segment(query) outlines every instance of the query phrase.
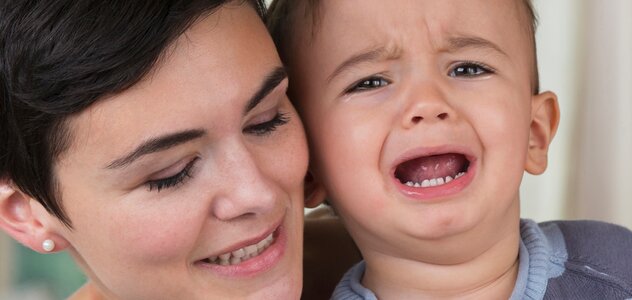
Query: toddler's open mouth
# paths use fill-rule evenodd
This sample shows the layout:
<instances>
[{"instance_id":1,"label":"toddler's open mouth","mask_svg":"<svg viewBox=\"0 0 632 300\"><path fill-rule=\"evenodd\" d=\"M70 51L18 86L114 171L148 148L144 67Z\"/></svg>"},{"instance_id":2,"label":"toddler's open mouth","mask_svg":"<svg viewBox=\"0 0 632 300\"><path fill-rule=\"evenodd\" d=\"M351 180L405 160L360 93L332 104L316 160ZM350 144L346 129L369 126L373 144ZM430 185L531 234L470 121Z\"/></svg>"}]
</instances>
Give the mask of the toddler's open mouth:
<instances>
[{"instance_id":1,"label":"toddler's open mouth","mask_svg":"<svg viewBox=\"0 0 632 300\"><path fill-rule=\"evenodd\" d=\"M461 177L466 174L470 165L470 162L465 155L457 153L446 153L415 158L404 162L398 165L395 170L394 176L403 184L410 187L423 188L441 186Z\"/></svg>"}]
</instances>

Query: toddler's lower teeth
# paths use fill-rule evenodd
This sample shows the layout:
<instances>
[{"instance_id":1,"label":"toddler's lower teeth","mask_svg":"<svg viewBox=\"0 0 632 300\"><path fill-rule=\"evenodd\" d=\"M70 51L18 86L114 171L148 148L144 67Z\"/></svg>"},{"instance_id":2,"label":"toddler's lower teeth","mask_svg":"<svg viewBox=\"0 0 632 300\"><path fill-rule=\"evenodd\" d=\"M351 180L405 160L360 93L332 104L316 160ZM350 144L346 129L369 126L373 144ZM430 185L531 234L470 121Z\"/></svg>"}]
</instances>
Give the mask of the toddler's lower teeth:
<instances>
[{"instance_id":1,"label":"toddler's lower teeth","mask_svg":"<svg viewBox=\"0 0 632 300\"><path fill-rule=\"evenodd\" d=\"M404 184L409 187L422 188L440 186L448 183L466 174L464 173L466 172L459 172L454 178L450 176L446 176L445 178L440 178L426 179L421 182L418 182L408 181Z\"/></svg>"}]
</instances>

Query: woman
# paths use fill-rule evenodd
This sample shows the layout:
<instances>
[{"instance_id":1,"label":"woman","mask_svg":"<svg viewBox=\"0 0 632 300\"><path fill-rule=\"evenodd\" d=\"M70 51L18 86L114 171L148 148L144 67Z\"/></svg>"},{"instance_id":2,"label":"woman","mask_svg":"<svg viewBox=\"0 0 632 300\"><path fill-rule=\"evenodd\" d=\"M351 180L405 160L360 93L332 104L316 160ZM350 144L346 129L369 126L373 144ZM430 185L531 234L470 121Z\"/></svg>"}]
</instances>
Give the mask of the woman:
<instances>
[{"instance_id":1,"label":"woman","mask_svg":"<svg viewBox=\"0 0 632 300\"><path fill-rule=\"evenodd\" d=\"M105 1L89 0L23 1L13 0L0 3L0 227L23 245L42 253L69 251L90 280L74 297L78 299L298 299L301 288L302 216L302 182L307 166L307 151L302 126L285 94L287 78L260 17L264 7L260 1Z\"/></svg>"}]
</instances>

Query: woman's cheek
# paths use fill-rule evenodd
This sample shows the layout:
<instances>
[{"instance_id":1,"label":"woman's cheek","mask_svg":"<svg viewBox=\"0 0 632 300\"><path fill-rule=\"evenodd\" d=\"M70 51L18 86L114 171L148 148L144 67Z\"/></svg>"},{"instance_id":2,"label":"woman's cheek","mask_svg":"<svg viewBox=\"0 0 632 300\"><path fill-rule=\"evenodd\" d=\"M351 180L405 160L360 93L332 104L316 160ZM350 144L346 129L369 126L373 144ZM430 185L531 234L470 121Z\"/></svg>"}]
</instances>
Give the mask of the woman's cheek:
<instances>
[{"instance_id":1,"label":"woman's cheek","mask_svg":"<svg viewBox=\"0 0 632 300\"><path fill-rule=\"evenodd\" d=\"M122 222L117 226L113 228L112 234L118 242L119 243L117 252L133 261L149 263L153 264L183 258L188 254L187 249L193 249L200 226L191 221L198 219L194 214L195 210L191 209L184 210L180 208L166 207L162 208L156 207L159 216L153 217L151 212L143 210L145 217L139 216L128 218L129 222Z\"/></svg>"}]
</instances>

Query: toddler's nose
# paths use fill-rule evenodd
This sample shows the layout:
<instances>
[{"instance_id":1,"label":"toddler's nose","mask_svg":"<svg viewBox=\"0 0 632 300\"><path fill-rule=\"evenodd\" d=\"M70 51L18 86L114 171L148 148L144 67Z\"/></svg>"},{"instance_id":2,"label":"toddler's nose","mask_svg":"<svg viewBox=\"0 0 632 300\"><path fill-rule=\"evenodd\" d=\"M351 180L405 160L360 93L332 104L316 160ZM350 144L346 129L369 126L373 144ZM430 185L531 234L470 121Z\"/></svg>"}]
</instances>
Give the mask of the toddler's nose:
<instances>
[{"instance_id":1,"label":"toddler's nose","mask_svg":"<svg viewBox=\"0 0 632 300\"><path fill-rule=\"evenodd\" d=\"M425 117L420 114L418 115L413 115L411 118L411 122L412 124L416 124L424 120ZM439 119L440 120L444 120L448 118L449 118L449 114L446 112L442 112L435 116L435 117ZM431 115L432 117L432 114Z\"/></svg>"},{"instance_id":2,"label":"toddler's nose","mask_svg":"<svg viewBox=\"0 0 632 300\"><path fill-rule=\"evenodd\" d=\"M419 87L408 96L407 107L403 119L403 127L408 128L423 123L429 124L434 122L445 121L449 120L455 117L455 113L445 99L442 93L435 87L434 87L428 85Z\"/></svg>"}]
</instances>

